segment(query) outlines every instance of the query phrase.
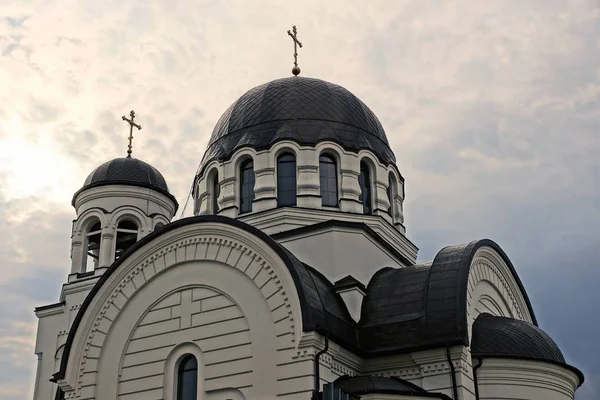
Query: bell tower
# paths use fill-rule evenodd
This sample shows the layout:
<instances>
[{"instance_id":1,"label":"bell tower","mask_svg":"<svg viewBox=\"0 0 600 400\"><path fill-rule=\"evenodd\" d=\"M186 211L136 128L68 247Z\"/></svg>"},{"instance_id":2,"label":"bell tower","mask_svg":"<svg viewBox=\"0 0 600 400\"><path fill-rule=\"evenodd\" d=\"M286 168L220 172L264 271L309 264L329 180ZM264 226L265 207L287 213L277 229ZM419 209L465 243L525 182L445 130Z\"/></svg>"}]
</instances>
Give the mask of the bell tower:
<instances>
[{"instance_id":1,"label":"bell tower","mask_svg":"<svg viewBox=\"0 0 600 400\"><path fill-rule=\"evenodd\" d=\"M158 170L143 161L129 157L116 158L101 165L90 174L82 187L73 197L72 204L78 216L73 222L71 256L71 269L68 282L94 275L100 275L138 240L171 221L177 210L178 204L174 196L170 194L165 180Z\"/></svg>"}]
</instances>

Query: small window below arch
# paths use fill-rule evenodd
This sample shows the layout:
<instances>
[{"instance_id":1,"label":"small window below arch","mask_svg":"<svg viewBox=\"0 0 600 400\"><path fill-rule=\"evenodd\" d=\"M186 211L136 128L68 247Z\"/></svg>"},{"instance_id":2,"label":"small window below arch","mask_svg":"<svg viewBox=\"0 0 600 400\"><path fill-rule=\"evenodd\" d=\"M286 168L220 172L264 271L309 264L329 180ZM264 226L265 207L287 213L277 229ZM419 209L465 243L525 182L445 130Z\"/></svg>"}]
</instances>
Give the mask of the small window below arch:
<instances>
[{"instance_id":1,"label":"small window below arch","mask_svg":"<svg viewBox=\"0 0 600 400\"><path fill-rule=\"evenodd\" d=\"M218 175L218 173L215 173L212 178L211 183L211 191L210 195L211 199L211 205L212 209L210 210L212 214L216 215L218 213L219 207L218 203L218 199L220 195L220 185Z\"/></svg>"},{"instance_id":2,"label":"small window below arch","mask_svg":"<svg viewBox=\"0 0 600 400\"><path fill-rule=\"evenodd\" d=\"M294 155L290 153L284 153L277 158L277 198L279 206L295 206L296 204L297 179L296 168L296 159Z\"/></svg>"},{"instance_id":3,"label":"small window below arch","mask_svg":"<svg viewBox=\"0 0 600 400\"><path fill-rule=\"evenodd\" d=\"M240 213L243 213L252 211L252 203L254 199L255 195L254 191L255 179L255 175L253 167L253 160L251 159L246 161L241 165L240 170Z\"/></svg>"},{"instance_id":4,"label":"small window below arch","mask_svg":"<svg viewBox=\"0 0 600 400\"><path fill-rule=\"evenodd\" d=\"M116 235L115 260L119 258L127 249L137 242L138 231L138 227L135 222L126 219L118 223Z\"/></svg>"},{"instance_id":5,"label":"small window below arch","mask_svg":"<svg viewBox=\"0 0 600 400\"><path fill-rule=\"evenodd\" d=\"M196 400L197 398L198 364L195 356L191 355L187 355L182 359L177 372L177 400Z\"/></svg>"},{"instance_id":6,"label":"small window below arch","mask_svg":"<svg viewBox=\"0 0 600 400\"><path fill-rule=\"evenodd\" d=\"M360 168L359 183L361 190L360 200L363 205L363 214L370 214L372 211L372 191L370 171L369 167L366 162L360 162Z\"/></svg>"},{"instance_id":7,"label":"small window below arch","mask_svg":"<svg viewBox=\"0 0 600 400\"><path fill-rule=\"evenodd\" d=\"M336 163L333 157L329 155L321 155L319 159L320 192L323 206L338 206L338 194L337 171Z\"/></svg>"},{"instance_id":8,"label":"small window below arch","mask_svg":"<svg viewBox=\"0 0 600 400\"><path fill-rule=\"evenodd\" d=\"M101 237L101 223L97 220L90 228L86 233L85 242L85 248L86 254L84 260L84 264L81 271L83 273L88 272L97 267L98 265L100 251Z\"/></svg>"}]
</instances>

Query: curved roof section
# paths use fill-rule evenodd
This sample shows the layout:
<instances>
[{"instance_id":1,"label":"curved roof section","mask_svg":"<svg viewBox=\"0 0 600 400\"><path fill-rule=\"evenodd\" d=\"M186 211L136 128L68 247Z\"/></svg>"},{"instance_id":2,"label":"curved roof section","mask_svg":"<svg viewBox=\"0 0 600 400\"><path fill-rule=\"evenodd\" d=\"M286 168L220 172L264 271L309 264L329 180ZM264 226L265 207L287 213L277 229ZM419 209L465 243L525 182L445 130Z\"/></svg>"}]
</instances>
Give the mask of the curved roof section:
<instances>
[{"instance_id":1,"label":"curved roof section","mask_svg":"<svg viewBox=\"0 0 600 400\"><path fill-rule=\"evenodd\" d=\"M511 262L499 246L491 240L483 239L464 245L446 247L439 252L432 263L399 269L385 268L377 272L371 279L367 288L367 295L363 303L359 335L362 349L373 355L421 349L456 344L468 345L467 295L470 266L476 251L483 246L490 246L502 257L508 266L524 297L533 320L537 324L531 304Z\"/></svg>"},{"instance_id":2,"label":"curved roof section","mask_svg":"<svg viewBox=\"0 0 600 400\"><path fill-rule=\"evenodd\" d=\"M565 364L565 360L559 348L546 332L536 326L525 321L499 316L494 316L488 313L482 313L475 321L473 327L471 351L474 356L506 356L530 358Z\"/></svg>"},{"instance_id":3,"label":"curved roof section","mask_svg":"<svg viewBox=\"0 0 600 400\"><path fill-rule=\"evenodd\" d=\"M373 393L402 395L406 396L427 397L432 397L442 399L451 399L447 396L440 393L430 393L418 386L402 379L394 377L385 377L364 375L366 376L343 376L334 381L334 386L346 393L352 395L361 395Z\"/></svg>"},{"instance_id":4,"label":"curved roof section","mask_svg":"<svg viewBox=\"0 0 600 400\"><path fill-rule=\"evenodd\" d=\"M162 174L155 168L149 164L138 159L128 157L112 159L102 164L89 174L80 190L76 192L73 198L72 204L74 204L77 195L83 191L90 188L108 185L126 185L142 187L157 191L167 196L177 205L177 201L169 191L166 181Z\"/></svg>"},{"instance_id":5,"label":"curved roof section","mask_svg":"<svg viewBox=\"0 0 600 400\"><path fill-rule=\"evenodd\" d=\"M488 313L483 313L478 316L473 325L472 334L471 353L475 357L513 358L547 362L559 365L571 370L577 374L581 385L584 379L583 374L577 369L567 364L562 353L557 345L548 334L537 326L528 322L507 317L499 316L494 316Z\"/></svg>"},{"instance_id":6,"label":"curved roof section","mask_svg":"<svg viewBox=\"0 0 600 400\"><path fill-rule=\"evenodd\" d=\"M181 219L166 225L146 236L127 249L125 253L109 267L96 283L84 301L74 320L68 335L59 371L53 376L54 381L64 377L72 344L79 325L87 308L104 283L120 266L127 259L139 249L146 245L159 236L168 232L188 225L206 223L220 223L241 229L259 238L268 246L276 252L286 265L293 279L301 304L303 327L305 331L316 330L321 332L332 331L332 337L345 345L354 340L354 325L350 325L352 320L341 298L333 289L333 284L322 275L312 268L300 262L295 256L269 236L257 228L235 219L221 216L206 215Z\"/></svg>"},{"instance_id":7,"label":"curved roof section","mask_svg":"<svg viewBox=\"0 0 600 400\"><path fill-rule=\"evenodd\" d=\"M395 163L395 157L390 148L384 129L375 114L360 100L346 89L338 85L317 79L302 77L288 77L269 82L249 90L230 106L217 122L202 161L202 166L214 159L228 159L238 148L249 147L257 149L266 149L279 140L292 140L302 145L314 145L319 142L329 140L336 142L348 150L358 151L362 149L371 150L385 164Z\"/></svg>"}]
</instances>

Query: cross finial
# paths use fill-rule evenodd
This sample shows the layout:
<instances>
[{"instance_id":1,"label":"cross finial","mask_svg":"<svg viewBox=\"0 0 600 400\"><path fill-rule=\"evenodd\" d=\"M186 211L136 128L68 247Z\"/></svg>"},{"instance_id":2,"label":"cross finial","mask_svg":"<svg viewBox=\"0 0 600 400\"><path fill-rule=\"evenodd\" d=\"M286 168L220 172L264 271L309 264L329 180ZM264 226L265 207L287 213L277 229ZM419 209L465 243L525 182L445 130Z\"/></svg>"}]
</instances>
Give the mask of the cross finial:
<instances>
[{"instance_id":1,"label":"cross finial","mask_svg":"<svg viewBox=\"0 0 600 400\"><path fill-rule=\"evenodd\" d=\"M294 24L292 31L288 30L287 32L290 37L292 37L294 44L294 66L292 70L292 73L296 76L300 74L300 69L298 66L297 59L298 55L297 51L297 47L298 45L301 49L302 47L302 43L298 40L297 35L297 29L295 25Z\"/></svg>"},{"instance_id":2,"label":"cross finial","mask_svg":"<svg viewBox=\"0 0 600 400\"><path fill-rule=\"evenodd\" d=\"M123 120L129 123L130 127L130 134L128 140L128 142L129 140L127 154L128 152L127 158L131 158L132 148L133 131L133 127L135 127L139 130L143 129L142 128L141 125L136 124L134 121L135 116L135 112L132 110L130 114L131 119L129 119L124 116L121 116Z\"/></svg>"}]
</instances>

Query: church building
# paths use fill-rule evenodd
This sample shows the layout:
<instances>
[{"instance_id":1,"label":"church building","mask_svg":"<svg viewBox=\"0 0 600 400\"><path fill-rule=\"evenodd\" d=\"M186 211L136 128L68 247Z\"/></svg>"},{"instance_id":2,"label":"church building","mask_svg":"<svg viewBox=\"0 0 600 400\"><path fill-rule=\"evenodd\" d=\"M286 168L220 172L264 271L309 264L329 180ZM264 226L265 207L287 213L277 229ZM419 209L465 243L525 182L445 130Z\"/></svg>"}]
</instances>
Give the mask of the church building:
<instances>
[{"instance_id":1,"label":"church building","mask_svg":"<svg viewBox=\"0 0 600 400\"><path fill-rule=\"evenodd\" d=\"M580 371L567 363L554 341L539 327L530 300L509 257L493 240L483 239L442 248L431 262L417 264L417 246L408 238L404 224L405 179L398 167L381 123L368 106L343 87L317 79L291 75L250 89L228 108L216 124L197 174L192 179L193 216L172 221L179 207L161 172L132 155L107 161L93 170L71 200L76 214L72 227L71 266L57 303L35 308L39 323L35 352L38 358L34 400L257 400L362 399L366 400L485 399L519 399L572 400L584 377ZM128 122L134 129L133 111Z\"/></svg>"}]
</instances>

